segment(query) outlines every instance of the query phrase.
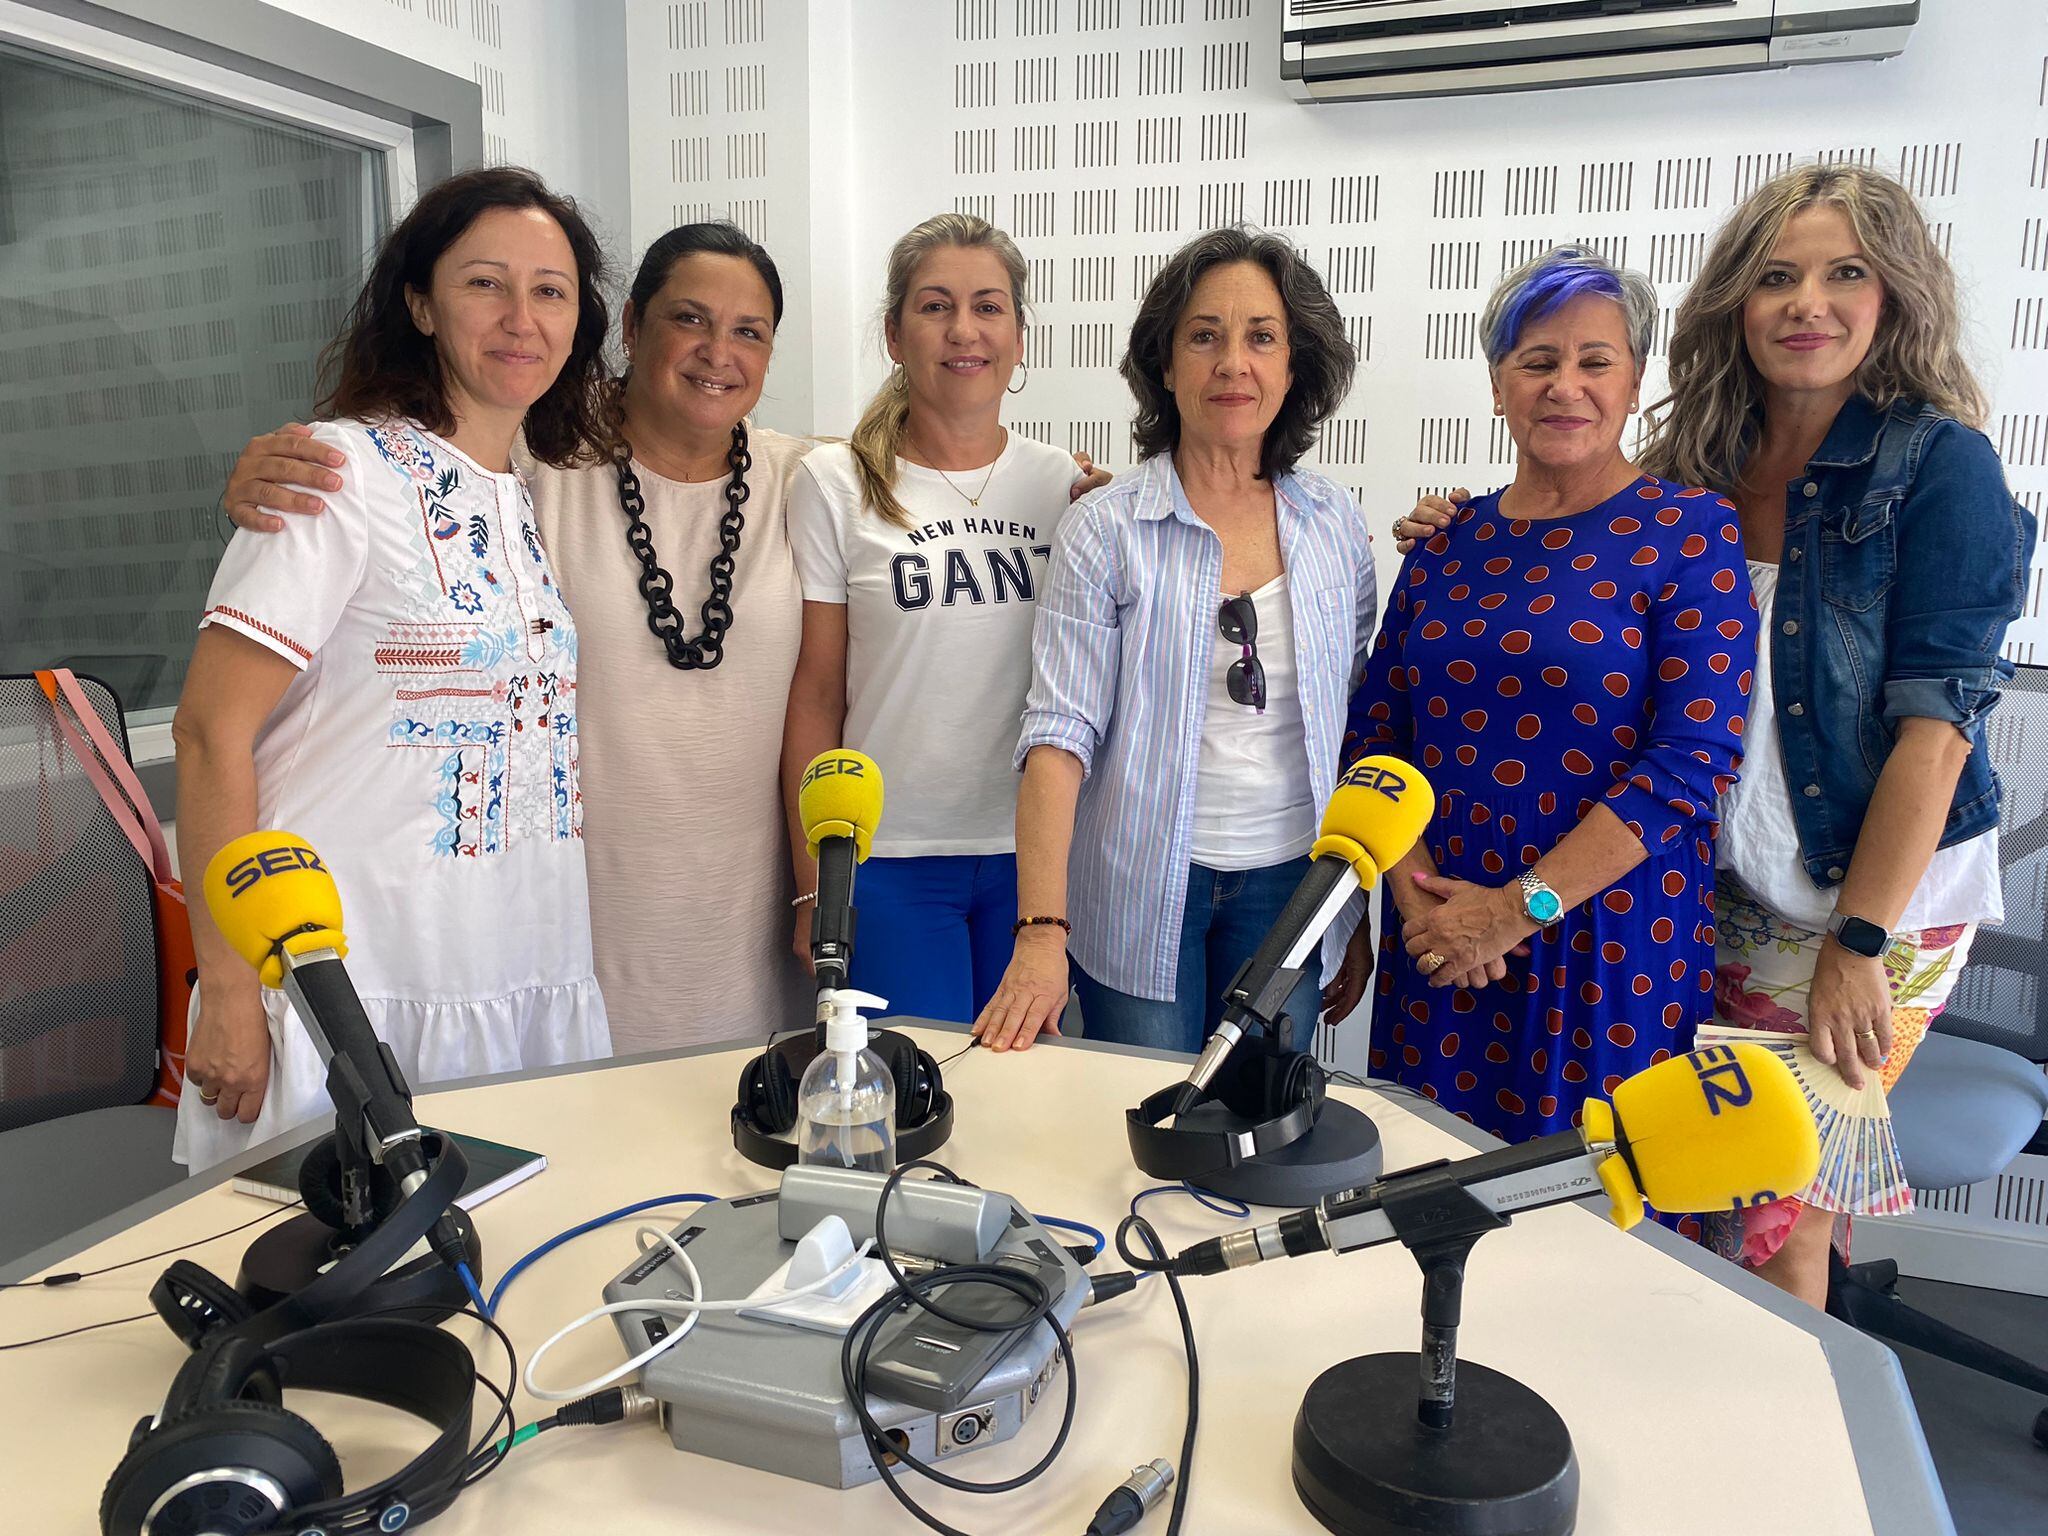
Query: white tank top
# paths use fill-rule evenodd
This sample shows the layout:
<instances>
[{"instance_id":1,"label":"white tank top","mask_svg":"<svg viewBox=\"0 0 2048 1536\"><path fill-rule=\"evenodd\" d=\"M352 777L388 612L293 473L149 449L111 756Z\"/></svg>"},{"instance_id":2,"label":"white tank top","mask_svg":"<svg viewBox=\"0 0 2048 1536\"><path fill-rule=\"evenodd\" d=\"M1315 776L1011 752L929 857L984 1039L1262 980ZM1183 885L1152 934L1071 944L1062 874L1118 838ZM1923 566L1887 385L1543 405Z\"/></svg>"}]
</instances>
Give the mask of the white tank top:
<instances>
[{"instance_id":1,"label":"white tank top","mask_svg":"<svg viewBox=\"0 0 2048 1536\"><path fill-rule=\"evenodd\" d=\"M1765 637L1753 679L1739 781L1720 800L1722 827L1716 850L1716 867L1730 871L1763 906L1802 926L1822 932L1835 908L1838 888L1818 889L1807 875L1799 845L1777 723L1769 643L1779 569L1774 563L1748 562L1759 611L1759 633ZM1999 923L2004 917L1997 828L1936 852L1895 928L1902 932L1973 922Z\"/></svg>"},{"instance_id":2,"label":"white tank top","mask_svg":"<svg viewBox=\"0 0 2048 1536\"><path fill-rule=\"evenodd\" d=\"M1232 699L1226 682L1230 667L1243 658L1243 646L1227 641L1216 626L1211 650L1208 697L1199 749L1190 858L1195 862L1214 869L1246 870L1287 862L1308 853L1316 833L1316 813L1299 699L1287 574L1283 574L1249 595L1257 614L1256 654L1265 672L1267 698L1263 714Z\"/></svg>"}]
</instances>

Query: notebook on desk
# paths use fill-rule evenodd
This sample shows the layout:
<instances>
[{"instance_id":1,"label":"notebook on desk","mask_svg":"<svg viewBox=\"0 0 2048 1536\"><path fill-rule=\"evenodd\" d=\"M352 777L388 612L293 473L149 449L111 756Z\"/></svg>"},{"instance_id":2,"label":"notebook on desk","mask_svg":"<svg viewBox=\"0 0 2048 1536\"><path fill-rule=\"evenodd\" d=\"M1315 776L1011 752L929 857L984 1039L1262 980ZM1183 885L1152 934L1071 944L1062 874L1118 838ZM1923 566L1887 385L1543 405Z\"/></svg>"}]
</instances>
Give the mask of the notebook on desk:
<instances>
[{"instance_id":1,"label":"notebook on desk","mask_svg":"<svg viewBox=\"0 0 2048 1536\"><path fill-rule=\"evenodd\" d=\"M548 1162L543 1154L458 1133L444 1133L462 1148L468 1163L467 1175L455 1203L469 1210L545 1169ZM233 1179L231 1186L235 1191L279 1203L299 1201L299 1172L304 1159L319 1142L319 1137L251 1167Z\"/></svg>"}]
</instances>

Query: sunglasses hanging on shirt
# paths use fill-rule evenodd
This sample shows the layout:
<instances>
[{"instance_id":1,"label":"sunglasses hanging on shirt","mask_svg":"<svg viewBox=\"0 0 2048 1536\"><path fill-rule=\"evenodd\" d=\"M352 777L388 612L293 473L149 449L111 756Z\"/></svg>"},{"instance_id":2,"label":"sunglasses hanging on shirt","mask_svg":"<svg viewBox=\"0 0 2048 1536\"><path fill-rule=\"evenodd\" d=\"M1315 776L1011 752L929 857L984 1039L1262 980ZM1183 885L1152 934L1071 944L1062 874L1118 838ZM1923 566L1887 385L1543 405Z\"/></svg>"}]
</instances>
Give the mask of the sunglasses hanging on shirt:
<instances>
[{"instance_id":1,"label":"sunglasses hanging on shirt","mask_svg":"<svg viewBox=\"0 0 2048 1536\"><path fill-rule=\"evenodd\" d=\"M1255 605L1247 593L1223 601L1219 616L1219 630L1226 642L1243 646L1243 656L1231 665L1226 676L1227 691L1234 702L1263 714L1266 701L1266 676L1256 651L1258 626Z\"/></svg>"}]
</instances>

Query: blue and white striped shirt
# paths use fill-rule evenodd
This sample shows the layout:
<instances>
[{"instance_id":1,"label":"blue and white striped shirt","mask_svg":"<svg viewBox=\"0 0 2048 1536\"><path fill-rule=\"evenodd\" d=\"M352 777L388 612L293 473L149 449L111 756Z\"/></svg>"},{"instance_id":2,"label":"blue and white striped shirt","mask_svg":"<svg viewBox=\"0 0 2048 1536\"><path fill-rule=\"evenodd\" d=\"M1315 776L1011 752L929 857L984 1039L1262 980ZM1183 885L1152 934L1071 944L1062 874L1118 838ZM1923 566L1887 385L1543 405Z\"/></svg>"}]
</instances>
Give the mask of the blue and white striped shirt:
<instances>
[{"instance_id":1,"label":"blue and white striped shirt","mask_svg":"<svg viewBox=\"0 0 2048 1536\"><path fill-rule=\"evenodd\" d=\"M1068 905L1074 958L1096 981L1151 1000L1172 998L1189 869L1198 759L1221 594L1222 541L1189 505L1169 454L1154 456L1076 504L1059 526L1034 626L1032 674L1016 761L1040 744L1061 748L1081 760L1084 771L1070 858ZM1309 777L1317 806L1325 804L1335 783L1348 700L1376 630L1376 583L1365 520L1352 495L1319 474L1295 470L1275 480L1279 543L1286 568ZM1340 922L1323 943L1326 976L1340 960L1349 925Z\"/></svg>"}]
</instances>

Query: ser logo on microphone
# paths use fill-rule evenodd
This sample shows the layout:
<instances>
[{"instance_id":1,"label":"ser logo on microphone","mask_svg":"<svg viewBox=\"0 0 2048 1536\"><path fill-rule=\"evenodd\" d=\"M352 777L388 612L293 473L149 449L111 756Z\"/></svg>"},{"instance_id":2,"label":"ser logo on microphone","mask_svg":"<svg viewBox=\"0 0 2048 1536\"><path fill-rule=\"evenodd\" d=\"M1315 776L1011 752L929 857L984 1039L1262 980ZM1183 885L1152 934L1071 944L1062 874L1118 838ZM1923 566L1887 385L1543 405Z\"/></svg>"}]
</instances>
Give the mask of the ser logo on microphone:
<instances>
[{"instance_id":1,"label":"ser logo on microphone","mask_svg":"<svg viewBox=\"0 0 2048 1536\"><path fill-rule=\"evenodd\" d=\"M1724 1107L1738 1109L1750 1104L1754 1096L1754 1088L1735 1051L1728 1045L1715 1045L1690 1053L1687 1058L1692 1063L1711 1115L1718 1115Z\"/></svg>"},{"instance_id":2,"label":"ser logo on microphone","mask_svg":"<svg viewBox=\"0 0 2048 1536\"><path fill-rule=\"evenodd\" d=\"M1340 786L1358 787L1379 793L1389 800L1398 801L1408 790L1408 780L1378 762L1362 758L1342 775L1339 781Z\"/></svg>"},{"instance_id":3,"label":"ser logo on microphone","mask_svg":"<svg viewBox=\"0 0 2048 1536\"><path fill-rule=\"evenodd\" d=\"M830 777L865 777L865 763L858 757L847 756L843 757L820 757L807 768L800 782L800 787L807 788L818 780Z\"/></svg>"},{"instance_id":4,"label":"ser logo on microphone","mask_svg":"<svg viewBox=\"0 0 2048 1536\"><path fill-rule=\"evenodd\" d=\"M231 898L239 898L266 877L302 869L326 872L326 868L319 855L312 848L287 846L270 848L237 863L227 873L225 879Z\"/></svg>"}]
</instances>

